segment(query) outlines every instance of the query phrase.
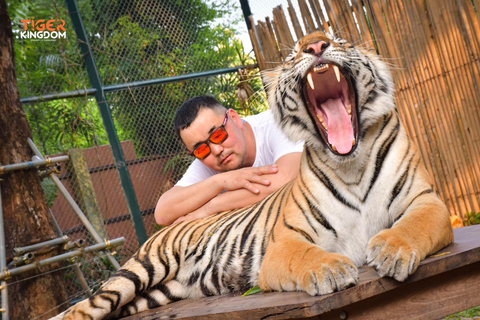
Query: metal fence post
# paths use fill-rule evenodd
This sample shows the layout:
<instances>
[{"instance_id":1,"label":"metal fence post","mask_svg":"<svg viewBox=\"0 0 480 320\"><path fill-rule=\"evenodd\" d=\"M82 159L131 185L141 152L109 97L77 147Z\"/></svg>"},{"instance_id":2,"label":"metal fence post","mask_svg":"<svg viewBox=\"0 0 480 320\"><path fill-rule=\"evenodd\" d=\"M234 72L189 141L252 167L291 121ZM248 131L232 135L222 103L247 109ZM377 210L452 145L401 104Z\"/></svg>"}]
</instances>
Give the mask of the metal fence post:
<instances>
[{"instance_id":1,"label":"metal fence post","mask_svg":"<svg viewBox=\"0 0 480 320\"><path fill-rule=\"evenodd\" d=\"M124 156L106 97L93 53L89 43L87 35L75 0L66 0L70 16L78 39L82 54L84 55L85 63L91 83L92 87L96 89L95 97L100 109L101 114L112 150L116 165L133 222L140 245L142 245L148 238L142 218L141 213L130 176L126 165Z\"/></svg>"},{"instance_id":2,"label":"metal fence post","mask_svg":"<svg viewBox=\"0 0 480 320\"><path fill-rule=\"evenodd\" d=\"M248 0L240 0L240 2L243 14L247 27L248 30L252 29L252 26L248 17L252 15Z\"/></svg>"}]
</instances>

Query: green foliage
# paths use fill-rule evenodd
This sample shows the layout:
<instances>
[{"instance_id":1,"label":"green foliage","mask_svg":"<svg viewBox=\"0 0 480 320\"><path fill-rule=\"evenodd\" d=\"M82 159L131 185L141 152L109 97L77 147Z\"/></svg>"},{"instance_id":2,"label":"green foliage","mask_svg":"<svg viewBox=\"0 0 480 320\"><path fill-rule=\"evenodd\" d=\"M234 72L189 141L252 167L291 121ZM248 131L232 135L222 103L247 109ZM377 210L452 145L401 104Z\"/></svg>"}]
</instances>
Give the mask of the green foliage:
<instances>
[{"instance_id":1,"label":"green foliage","mask_svg":"<svg viewBox=\"0 0 480 320\"><path fill-rule=\"evenodd\" d=\"M63 2L46 0L30 1L12 2L9 6L9 13L13 24L12 28L15 35L15 47L17 78L21 98L84 89L90 87L73 28ZM82 98L57 100L33 104L24 104L23 108L31 125L34 139L45 154L52 154L61 152L74 147L84 148L97 144L107 143L106 134L95 101L87 97ZM50 41L40 41L33 39L21 39L20 34L25 25L20 20L32 18L39 19L62 19L66 21L66 28L67 38Z\"/></svg>"},{"instance_id":2,"label":"green foliage","mask_svg":"<svg viewBox=\"0 0 480 320\"><path fill-rule=\"evenodd\" d=\"M470 212L465 215L464 225L467 226L480 224L480 212L476 213L474 212Z\"/></svg>"},{"instance_id":3,"label":"green foliage","mask_svg":"<svg viewBox=\"0 0 480 320\"><path fill-rule=\"evenodd\" d=\"M479 316L480 318L480 306L461 312L457 313L453 315L447 317L444 319L451 320L457 320L475 318L476 320Z\"/></svg>"},{"instance_id":4,"label":"green foliage","mask_svg":"<svg viewBox=\"0 0 480 320\"><path fill-rule=\"evenodd\" d=\"M241 295L243 296L247 296L263 292L263 290L258 286L256 286L250 289L246 292L243 294Z\"/></svg>"}]
</instances>

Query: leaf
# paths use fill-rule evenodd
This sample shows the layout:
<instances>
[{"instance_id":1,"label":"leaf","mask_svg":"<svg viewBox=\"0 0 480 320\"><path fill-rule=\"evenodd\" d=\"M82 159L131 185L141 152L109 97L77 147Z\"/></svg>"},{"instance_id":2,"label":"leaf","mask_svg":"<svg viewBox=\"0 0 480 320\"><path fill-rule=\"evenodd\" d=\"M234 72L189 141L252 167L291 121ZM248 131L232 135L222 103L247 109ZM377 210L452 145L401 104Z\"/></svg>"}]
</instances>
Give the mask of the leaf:
<instances>
[{"instance_id":1,"label":"leaf","mask_svg":"<svg viewBox=\"0 0 480 320\"><path fill-rule=\"evenodd\" d=\"M261 290L259 286L256 286L252 288L243 294L242 296L247 296L263 292L263 290Z\"/></svg>"}]
</instances>

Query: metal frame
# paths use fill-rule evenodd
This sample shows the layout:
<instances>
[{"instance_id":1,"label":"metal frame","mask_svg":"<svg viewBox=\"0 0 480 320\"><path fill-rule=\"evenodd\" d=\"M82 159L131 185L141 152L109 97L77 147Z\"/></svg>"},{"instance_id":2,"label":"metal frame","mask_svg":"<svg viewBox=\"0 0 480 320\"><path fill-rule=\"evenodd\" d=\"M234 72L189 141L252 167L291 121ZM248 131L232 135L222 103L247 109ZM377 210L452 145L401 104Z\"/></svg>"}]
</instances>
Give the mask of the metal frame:
<instances>
[{"instance_id":1,"label":"metal frame","mask_svg":"<svg viewBox=\"0 0 480 320\"><path fill-rule=\"evenodd\" d=\"M125 163L125 159L113 120L112 116L96 63L79 11L77 4L75 0L66 0L67 5L78 40L92 86L96 89L95 97L100 109L100 111L112 150L116 165L129 209L136 232L138 240L140 245L144 243L148 238L145 226L142 219L140 209L131 178L127 167Z\"/></svg>"},{"instance_id":2,"label":"metal frame","mask_svg":"<svg viewBox=\"0 0 480 320\"><path fill-rule=\"evenodd\" d=\"M45 170L76 213L78 217L97 243L88 247L84 248L85 241L81 239L72 242L68 236L65 236L28 246L14 248L14 259L10 265L6 265L6 252L2 198L0 189L0 276L1 306L0 311L2 320L9 320L8 289L7 280L13 276L61 261L69 259L73 259L84 254L99 251L104 251L107 258L116 270L120 269L120 265L109 250L124 243L126 238L122 237L111 240L102 239L58 178L55 174L53 170ZM34 168L40 169L44 167L49 167L56 166L58 162L63 162L68 160L69 156L51 157L44 157L30 138L28 138L28 143L34 154L33 161L26 162L15 164L0 166L0 176L10 171ZM64 250L71 251L52 257L31 263L36 251L46 247L55 246L64 245ZM82 286L89 296L92 294L80 269L78 264L73 263L73 266ZM52 218L55 222L57 232L61 234L62 230L59 228L55 218L52 213Z\"/></svg>"},{"instance_id":3,"label":"metal frame","mask_svg":"<svg viewBox=\"0 0 480 320\"><path fill-rule=\"evenodd\" d=\"M5 238L4 225L3 208L1 192L1 184L0 187L0 270L4 270L7 268L6 259L6 251ZM1 309L0 311L2 315L2 320L9 320L8 295L8 289L7 284L5 280L0 280L1 301L2 299L1 305Z\"/></svg>"},{"instance_id":4,"label":"metal frame","mask_svg":"<svg viewBox=\"0 0 480 320\"><path fill-rule=\"evenodd\" d=\"M131 82L123 84L113 85L103 87L103 91L106 93L127 90L155 85L166 84L176 82L201 78L237 72L242 69L258 68L257 64L249 65L213 70L202 72L155 79ZM49 101L61 99L95 95L97 93L97 89L90 88L85 90L78 90L67 92L43 95L26 98L19 100L23 103L32 103Z\"/></svg>"}]
</instances>

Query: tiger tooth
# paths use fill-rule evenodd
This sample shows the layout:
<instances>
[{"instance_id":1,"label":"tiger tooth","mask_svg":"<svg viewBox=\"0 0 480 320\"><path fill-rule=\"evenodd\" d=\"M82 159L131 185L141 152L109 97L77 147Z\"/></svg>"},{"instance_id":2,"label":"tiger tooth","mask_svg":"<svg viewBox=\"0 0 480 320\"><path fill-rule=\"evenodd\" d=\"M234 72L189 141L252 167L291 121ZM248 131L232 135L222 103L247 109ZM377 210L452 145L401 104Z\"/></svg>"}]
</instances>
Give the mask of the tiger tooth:
<instances>
[{"instance_id":1,"label":"tiger tooth","mask_svg":"<svg viewBox=\"0 0 480 320\"><path fill-rule=\"evenodd\" d=\"M356 140L357 139L353 138L352 143L352 147L355 146L356 142Z\"/></svg>"},{"instance_id":2,"label":"tiger tooth","mask_svg":"<svg viewBox=\"0 0 480 320\"><path fill-rule=\"evenodd\" d=\"M347 107L347 111L348 115L352 115L351 114L352 109L350 103Z\"/></svg>"},{"instance_id":3,"label":"tiger tooth","mask_svg":"<svg viewBox=\"0 0 480 320\"><path fill-rule=\"evenodd\" d=\"M335 65L333 65L333 69L334 69L337 81L338 82L340 82L340 73L339 68Z\"/></svg>"},{"instance_id":4,"label":"tiger tooth","mask_svg":"<svg viewBox=\"0 0 480 320\"><path fill-rule=\"evenodd\" d=\"M314 84L311 73L310 72L307 76L307 78L309 85L313 91L315 89L314 86Z\"/></svg>"},{"instance_id":5,"label":"tiger tooth","mask_svg":"<svg viewBox=\"0 0 480 320\"><path fill-rule=\"evenodd\" d=\"M329 65L328 64L324 64L324 65L314 67L313 71L316 73L323 71L329 68Z\"/></svg>"},{"instance_id":6,"label":"tiger tooth","mask_svg":"<svg viewBox=\"0 0 480 320\"><path fill-rule=\"evenodd\" d=\"M337 151L336 147L333 145L332 144L332 149L335 151Z\"/></svg>"},{"instance_id":7,"label":"tiger tooth","mask_svg":"<svg viewBox=\"0 0 480 320\"><path fill-rule=\"evenodd\" d=\"M320 122L325 129L327 130L327 126L324 119L323 118L320 114L317 114L317 117Z\"/></svg>"}]
</instances>

